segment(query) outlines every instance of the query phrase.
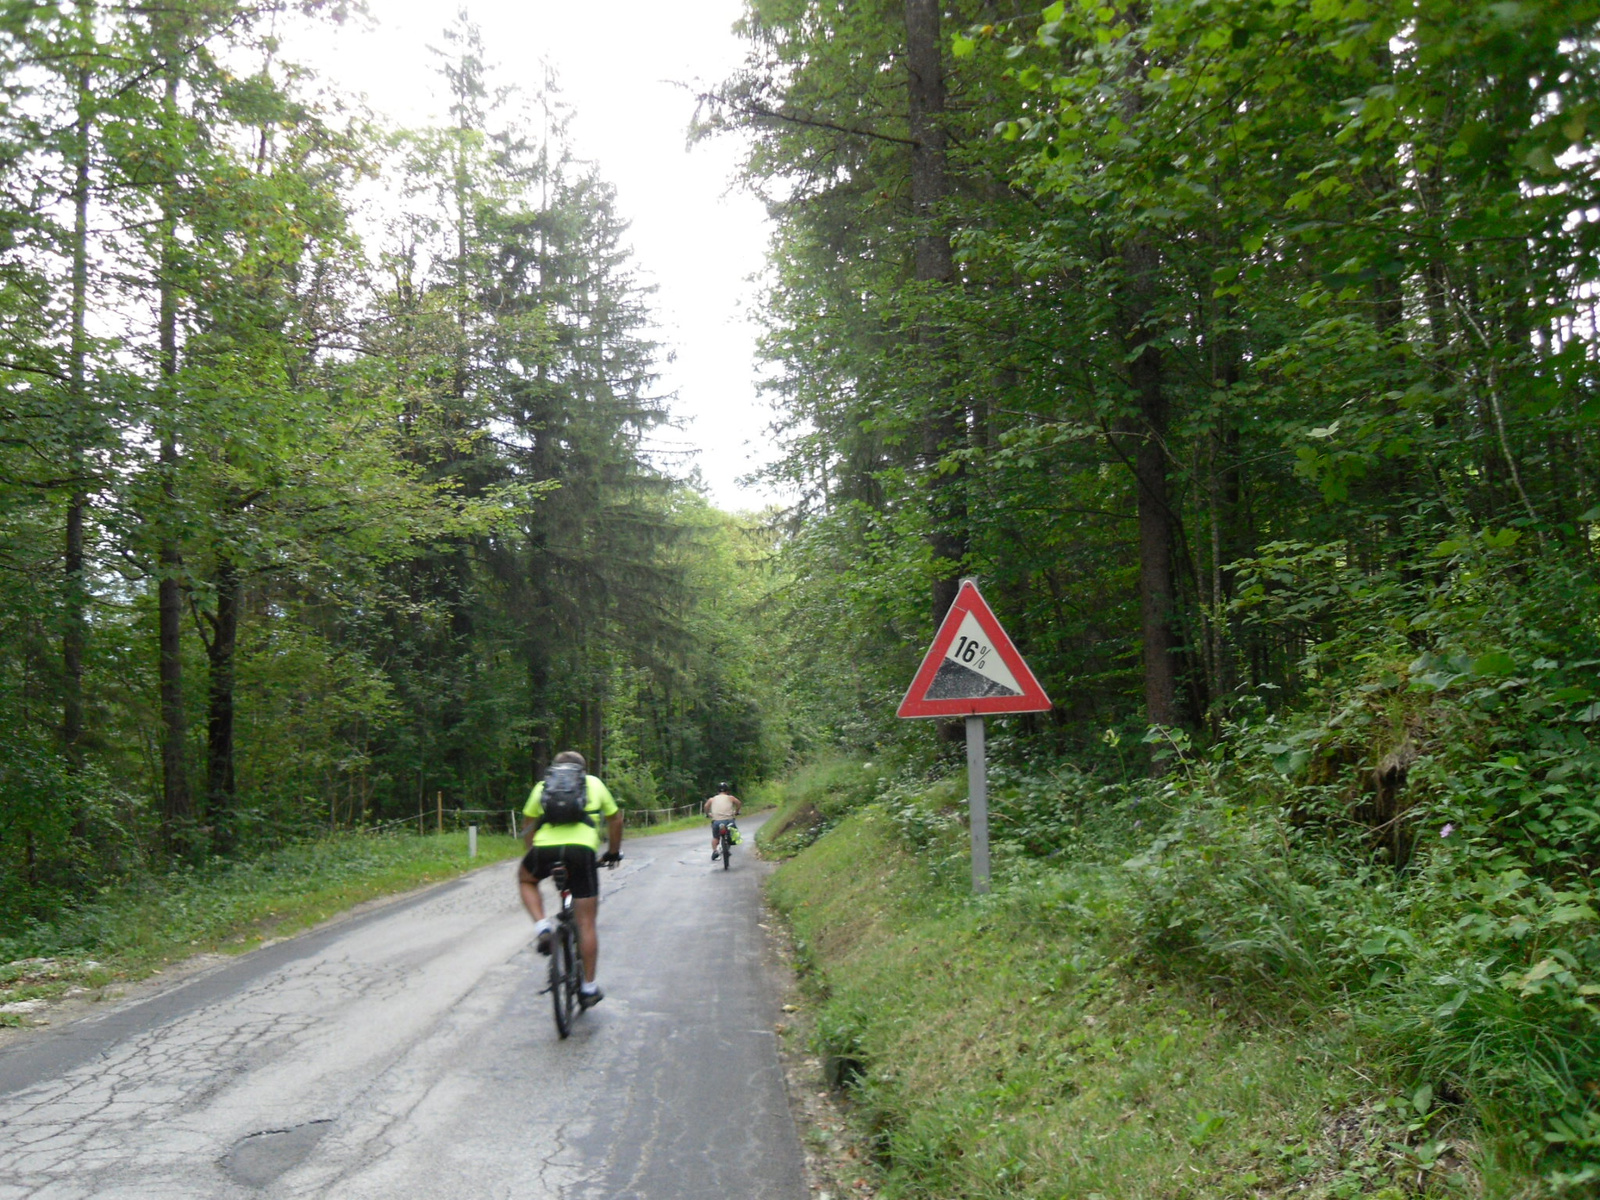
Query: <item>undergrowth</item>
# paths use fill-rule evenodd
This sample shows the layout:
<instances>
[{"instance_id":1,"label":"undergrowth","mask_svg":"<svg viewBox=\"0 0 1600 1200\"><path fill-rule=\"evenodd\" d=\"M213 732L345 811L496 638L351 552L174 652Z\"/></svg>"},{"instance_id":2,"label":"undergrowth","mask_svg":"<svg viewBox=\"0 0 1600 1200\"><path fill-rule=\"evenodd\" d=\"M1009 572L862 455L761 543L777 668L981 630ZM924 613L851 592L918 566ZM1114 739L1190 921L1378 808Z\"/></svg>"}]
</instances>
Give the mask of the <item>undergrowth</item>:
<instances>
[{"instance_id":1,"label":"undergrowth","mask_svg":"<svg viewBox=\"0 0 1600 1200\"><path fill-rule=\"evenodd\" d=\"M1407 818L1434 840L1414 846L1404 870L1384 862L1345 814L1349 797L1330 785L1297 783L1271 767L1275 744L1263 733L1253 754L1222 768L1183 749L1180 768L1164 780L1108 785L1066 767L992 770L994 895L971 898L962 781L919 787L886 781L776 876L773 898L794 920L802 957L824 1002L818 1024L831 1078L851 1084L884 1159L889 1196L1238 1196L1589 1195L1597 1177L1592 1125L1600 1056L1593 1020L1593 976L1582 971L1594 932L1593 897L1476 847L1471 833L1419 799ZM1135 1163L1149 1159L1190 1177L1181 1184ZM1152 1116L1136 1080L1161 1080ZM945 1053L918 1045L928 1033L952 1037ZM954 1131L981 1129L981 1156ZM1085 1004L1110 995L1116 1019ZM840 779L838 763L817 778Z\"/></svg>"},{"instance_id":2,"label":"undergrowth","mask_svg":"<svg viewBox=\"0 0 1600 1200\"><path fill-rule=\"evenodd\" d=\"M763 806L772 806L775 810L758 835L758 843L768 852L783 858L794 854L815 842L850 812L904 789L903 766L880 758L840 755L819 758L801 767L785 779L765 781L752 790L752 797Z\"/></svg>"},{"instance_id":3,"label":"undergrowth","mask_svg":"<svg viewBox=\"0 0 1600 1200\"><path fill-rule=\"evenodd\" d=\"M1515 536L1483 533L1441 543L1433 571L1375 582L1340 558L1285 545L1241 569L1241 617L1302 632L1308 604L1342 632L1308 648L1294 705L1241 700L1222 736L1201 747L1171 728L1149 733L1160 778L1106 780L1059 763L1023 762L998 738L989 777L994 896L970 898L964 782L835 758L791 783L768 844L777 853L812 846L778 874L773 894L791 914L825 1004L818 1028L873 1119L892 1194L907 1196L1469 1195L1507 1197L1600 1195L1600 744L1600 592L1583 564L1509 560ZM949 1072L917 1041L943 1038ZM1123 1184L1103 1164L1125 1150ZM1252 1080L1252 1100L1232 1091L1239 1076ZM1065 1125L1039 1115L1073 1111Z\"/></svg>"},{"instance_id":4,"label":"undergrowth","mask_svg":"<svg viewBox=\"0 0 1600 1200\"><path fill-rule=\"evenodd\" d=\"M982 901L968 899L937 863L908 847L907 825L926 835L930 813L876 807L846 819L774 878L773 899L790 916L806 976L819 999L818 1042L830 1078L849 1088L863 1135L878 1152L884 1195L894 1197L1099 1197L1103 1200L1296 1194L1317 1197L1448 1195L1475 1189L1481 1178L1469 1155L1470 1123L1458 1109L1362 1070L1360 1031L1349 1021L1308 1028L1238 1005L1197 978L1162 978L1142 969L1131 935L1137 900L1133 882L1115 863L1082 861L1056 868L1007 869L1005 883Z\"/></svg>"}]
</instances>

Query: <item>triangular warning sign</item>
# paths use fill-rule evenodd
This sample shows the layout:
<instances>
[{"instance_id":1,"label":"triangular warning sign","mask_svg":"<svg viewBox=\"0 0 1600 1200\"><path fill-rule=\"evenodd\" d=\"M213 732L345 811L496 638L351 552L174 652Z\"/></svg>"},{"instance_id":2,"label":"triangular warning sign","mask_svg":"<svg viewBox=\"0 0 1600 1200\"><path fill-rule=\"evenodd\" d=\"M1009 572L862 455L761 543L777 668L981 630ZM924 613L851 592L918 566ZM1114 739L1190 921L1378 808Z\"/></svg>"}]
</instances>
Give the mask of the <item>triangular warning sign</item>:
<instances>
[{"instance_id":1,"label":"triangular warning sign","mask_svg":"<svg viewBox=\"0 0 1600 1200\"><path fill-rule=\"evenodd\" d=\"M964 580L896 714L902 718L997 714L1049 710L1051 702L971 580Z\"/></svg>"}]
</instances>

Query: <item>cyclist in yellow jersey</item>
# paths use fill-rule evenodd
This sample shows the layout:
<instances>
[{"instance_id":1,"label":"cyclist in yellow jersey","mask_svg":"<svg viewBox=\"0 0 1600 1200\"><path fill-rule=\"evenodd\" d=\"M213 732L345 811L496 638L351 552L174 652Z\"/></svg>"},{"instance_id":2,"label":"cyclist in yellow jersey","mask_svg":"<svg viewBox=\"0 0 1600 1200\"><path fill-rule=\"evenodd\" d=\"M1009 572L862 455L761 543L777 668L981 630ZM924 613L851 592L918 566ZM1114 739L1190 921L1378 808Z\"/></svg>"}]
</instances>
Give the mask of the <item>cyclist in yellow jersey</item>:
<instances>
[{"instance_id":1,"label":"cyclist in yellow jersey","mask_svg":"<svg viewBox=\"0 0 1600 1200\"><path fill-rule=\"evenodd\" d=\"M599 778L585 773L585 812L590 820L558 825L546 822L541 801L545 784L535 785L526 804L521 836L527 851L518 868L519 894L535 925L539 951L548 955L554 922L546 916L538 885L558 862L565 863L572 893L585 977L580 989L580 1002L586 1009L604 997L595 980L598 949L596 922L598 899L598 865L613 866L621 859L620 847L623 831L623 817L611 793ZM552 764L574 764L582 771L586 764L579 751L558 752ZM600 856L601 820L605 821L609 843L607 852Z\"/></svg>"}]
</instances>

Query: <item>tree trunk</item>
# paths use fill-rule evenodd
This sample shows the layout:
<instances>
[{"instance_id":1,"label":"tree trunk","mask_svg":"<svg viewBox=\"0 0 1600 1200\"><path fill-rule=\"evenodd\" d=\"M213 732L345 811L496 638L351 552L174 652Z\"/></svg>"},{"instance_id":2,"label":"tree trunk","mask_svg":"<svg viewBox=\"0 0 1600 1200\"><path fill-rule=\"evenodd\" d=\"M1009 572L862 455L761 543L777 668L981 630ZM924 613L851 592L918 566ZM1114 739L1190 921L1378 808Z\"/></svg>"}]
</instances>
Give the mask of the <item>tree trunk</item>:
<instances>
[{"instance_id":1,"label":"tree trunk","mask_svg":"<svg viewBox=\"0 0 1600 1200\"><path fill-rule=\"evenodd\" d=\"M1168 407L1164 387L1164 362L1159 348L1146 344L1131 364L1130 377L1138 402L1137 442L1134 463L1138 494L1139 578L1146 711L1149 724L1164 726L1177 724L1176 645L1173 626L1174 604L1172 553L1174 531L1167 486L1166 449ZM1134 346L1150 333L1142 315L1128 336ZM1137 245L1124 256L1142 258L1147 251Z\"/></svg>"},{"instance_id":2,"label":"tree trunk","mask_svg":"<svg viewBox=\"0 0 1600 1200\"><path fill-rule=\"evenodd\" d=\"M208 646L207 817L214 830L214 845L224 853L237 846L234 735L235 664L239 616L240 581L237 566L224 556L218 564L215 577L216 611L211 621L213 636Z\"/></svg>"},{"instance_id":3,"label":"tree trunk","mask_svg":"<svg viewBox=\"0 0 1600 1200\"><path fill-rule=\"evenodd\" d=\"M85 573L85 535L89 496L80 479L85 470L84 445L89 402L86 383L87 338L86 327L91 118L89 108L89 70L83 66L78 73L78 118L75 128L74 226L73 230L70 328L69 397L71 429L70 472L74 479L66 513L64 537L64 621L62 637L63 688L62 707L62 744L67 761L73 769L81 768L84 726L83 675L86 640L87 587Z\"/></svg>"},{"instance_id":4,"label":"tree trunk","mask_svg":"<svg viewBox=\"0 0 1600 1200\"><path fill-rule=\"evenodd\" d=\"M948 194L945 132L942 124L945 102L938 0L906 0L909 80L909 128L912 141L912 204L919 224L915 250L915 276L918 281L948 282L954 273L951 246L938 209Z\"/></svg>"},{"instance_id":5,"label":"tree trunk","mask_svg":"<svg viewBox=\"0 0 1600 1200\"><path fill-rule=\"evenodd\" d=\"M911 196L917 231L914 253L914 275L919 284L948 284L953 276L953 255L941 208L948 194L946 135L942 124L945 104L939 5L937 0L905 0L909 78L909 129L912 141ZM958 591L963 559L967 552L967 509L964 470L934 475L931 468L967 438L966 412L954 396L940 336L924 323L915 333L935 384L921 431L921 453L925 470L929 470L930 542L934 563L933 612L935 625L942 621Z\"/></svg>"},{"instance_id":6,"label":"tree trunk","mask_svg":"<svg viewBox=\"0 0 1600 1200\"><path fill-rule=\"evenodd\" d=\"M1155 313L1159 294L1160 252L1136 229L1130 231L1120 253L1122 280L1119 302L1131 386L1137 407L1137 418L1122 431L1136 441L1133 465L1136 479L1139 547L1139 583L1147 723L1158 727L1177 724L1177 685L1173 555L1175 520L1168 498L1166 453L1168 414L1163 353L1154 343L1160 332ZM1141 53L1136 53L1130 63L1122 102L1128 124L1133 126L1144 103L1140 87L1146 64Z\"/></svg>"},{"instance_id":7,"label":"tree trunk","mask_svg":"<svg viewBox=\"0 0 1600 1200\"><path fill-rule=\"evenodd\" d=\"M159 679L163 773L162 816L168 843L180 851L187 848L193 816L186 766L182 657L183 591L181 581L182 558L178 532L176 469L178 465L176 376L178 371L176 253L176 200L168 193L162 199L162 237L158 284L159 300L158 327L161 401L159 462L162 510L158 546ZM179 67L175 56L168 60L165 107L169 120L175 119Z\"/></svg>"}]
</instances>

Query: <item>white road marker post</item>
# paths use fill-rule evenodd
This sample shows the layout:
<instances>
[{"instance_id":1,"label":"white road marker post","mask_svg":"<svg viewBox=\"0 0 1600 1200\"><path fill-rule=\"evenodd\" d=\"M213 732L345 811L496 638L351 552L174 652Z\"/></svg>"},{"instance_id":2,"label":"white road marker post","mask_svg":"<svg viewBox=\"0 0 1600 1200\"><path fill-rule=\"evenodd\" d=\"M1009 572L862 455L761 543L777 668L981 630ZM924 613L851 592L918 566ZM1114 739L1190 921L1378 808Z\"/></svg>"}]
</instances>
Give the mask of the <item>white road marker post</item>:
<instances>
[{"instance_id":1,"label":"white road marker post","mask_svg":"<svg viewBox=\"0 0 1600 1200\"><path fill-rule=\"evenodd\" d=\"M986 764L985 725L982 715L968 715L965 719L967 754L972 884L973 894L984 894L990 891L990 869Z\"/></svg>"},{"instance_id":2,"label":"white road marker post","mask_svg":"<svg viewBox=\"0 0 1600 1200\"><path fill-rule=\"evenodd\" d=\"M474 859L477 854L477 836L478 828L476 824L468 826L468 843L469 859Z\"/></svg>"}]
</instances>

